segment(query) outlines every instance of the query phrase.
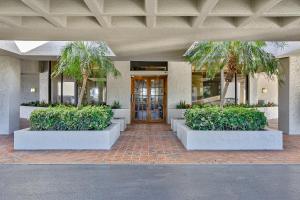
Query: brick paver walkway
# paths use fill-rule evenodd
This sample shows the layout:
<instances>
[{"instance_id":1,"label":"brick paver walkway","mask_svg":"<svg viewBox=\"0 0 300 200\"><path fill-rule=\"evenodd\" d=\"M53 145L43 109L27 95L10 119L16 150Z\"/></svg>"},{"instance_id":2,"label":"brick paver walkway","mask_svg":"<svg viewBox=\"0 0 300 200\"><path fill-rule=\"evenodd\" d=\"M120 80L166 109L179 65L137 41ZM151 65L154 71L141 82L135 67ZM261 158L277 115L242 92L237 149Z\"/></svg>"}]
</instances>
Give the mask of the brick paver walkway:
<instances>
[{"instance_id":1,"label":"brick paver walkway","mask_svg":"<svg viewBox=\"0 0 300 200\"><path fill-rule=\"evenodd\" d=\"M169 125L161 124L137 124L128 127L127 131L123 132L117 142L110 151L13 151L13 136L0 136L0 163L18 163L45 164L49 163L58 164L73 164L77 163L102 164L112 163L117 164L170 164L174 163L179 164L183 163L204 164L213 164L217 163L224 164L269 163L296 163L300 164L300 136L284 136L284 151L186 151L182 145L172 133Z\"/></svg>"}]
</instances>

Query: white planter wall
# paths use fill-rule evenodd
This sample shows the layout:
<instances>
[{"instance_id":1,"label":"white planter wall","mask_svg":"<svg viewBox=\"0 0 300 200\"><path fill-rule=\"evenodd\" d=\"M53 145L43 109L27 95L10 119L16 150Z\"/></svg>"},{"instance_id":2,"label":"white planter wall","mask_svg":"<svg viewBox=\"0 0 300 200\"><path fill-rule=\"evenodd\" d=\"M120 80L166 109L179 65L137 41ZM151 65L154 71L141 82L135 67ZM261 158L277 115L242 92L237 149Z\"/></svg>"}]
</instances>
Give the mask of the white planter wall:
<instances>
[{"instance_id":1,"label":"white planter wall","mask_svg":"<svg viewBox=\"0 0 300 200\"><path fill-rule=\"evenodd\" d=\"M34 110L41 109L47 109L47 107L42 107L26 106L20 106L20 118L27 119L29 119L31 114Z\"/></svg>"},{"instance_id":2,"label":"white planter wall","mask_svg":"<svg viewBox=\"0 0 300 200\"><path fill-rule=\"evenodd\" d=\"M262 112L264 112L264 113L268 120L273 119L278 119L278 107L258 107L257 109Z\"/></svg>"},{"instance_id":3,"label":"white planter wall","mask_svg":"<svg viewBox=\"0 0 300 200\"><path fill-rule=\"evenodd\" d=\"M187 150L283 150L283 137L281 131L273 130L269 129L260 131L201 131L193 130L183 124L177 124L177 136Z\"/></svg>"},{"instance_id":4,"label":"white planter wall","mask_svg":"<svg viewBox=\"0 0 300 200\"><path fill-rule=\"evenodd\" d=\"M120 124L120 131L125 131L126 127L126 123L124 118L120 118L118 119L113 119L112 118L111 123L116 123Z\"/></svg>"},{"instance_id":5,"label":"white planter wall","mask_svg":"<svg viewBox=\"0 0 300 200\"><path fill-rule=\"evenodd\" d=\"M120 135L120 124L112 124L104 130L100 131L32 131L29 129L24 129L14 132L14 149L17 150L83 150L87 149L94 150L109 150L119 137Z\"/></svg>"},{"instance_id":6,"label":"white planter wall","mask_svg":"<svg viewBox=\"0 0 300 200\"><path fill-rule=\"evenodd\" d=\"M179 109L173 108L175 109L168 109L168 124L172 123L171 122L171 119L177 119L184 118L184 114L186 110L187 109Z\"/></svg>"},{"instance_id":7,"label":"white planter wall","mask_svg":"<svg viewBox=\"0 0 300 200\"><path fill-rule=\"evenodd\" d=\"M185 119L180 119L172 118L171 121L171 130L175 133L177 133L177 130L178 124L185 124L186 120L185 122Z\"/></svg>"},{"instance_id":8,"label":"white planter wall","mask_svg":"<svg viewBox=\"0 0 300 200\"><path fill-rule=\"evenodd\" d=\"M113 118L124 118L126 123L126 124L130 124L130 109L112 109L114 114Z\"/></svg>"}]
</instances>

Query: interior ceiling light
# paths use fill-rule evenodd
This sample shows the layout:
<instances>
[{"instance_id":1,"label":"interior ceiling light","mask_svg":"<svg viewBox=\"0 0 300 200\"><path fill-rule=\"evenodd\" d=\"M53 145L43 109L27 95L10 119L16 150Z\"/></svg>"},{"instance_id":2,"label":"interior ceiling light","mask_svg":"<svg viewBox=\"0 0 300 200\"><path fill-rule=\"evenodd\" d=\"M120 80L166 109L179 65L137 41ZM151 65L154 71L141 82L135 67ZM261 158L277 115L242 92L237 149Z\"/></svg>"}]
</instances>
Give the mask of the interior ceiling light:
<instances>
[{"instance_id":1,"label":"interior ceiling light","mask_svg":"<svg viewBox=\"0 0 300 200\"><path fill-rule=\"evenodd\" d=\"M14 41L16 45L20 51L21 53L25 53L30 51L48 42L49 41Z\"/></svg>"}]
</instances>

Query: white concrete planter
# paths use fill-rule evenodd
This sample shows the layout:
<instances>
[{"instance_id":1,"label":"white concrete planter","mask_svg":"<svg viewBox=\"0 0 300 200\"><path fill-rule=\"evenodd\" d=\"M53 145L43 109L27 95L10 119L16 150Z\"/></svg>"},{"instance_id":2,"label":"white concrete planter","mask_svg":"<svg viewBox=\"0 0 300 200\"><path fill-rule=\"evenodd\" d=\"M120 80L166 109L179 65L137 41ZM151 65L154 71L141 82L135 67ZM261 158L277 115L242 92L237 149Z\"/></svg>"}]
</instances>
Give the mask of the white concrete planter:
<instances>
[{"instance_id":1,"label":"white concrete planter","mask_svg":"<svg viewBox=\"0 0 300 200\"><path fill-rule=\"evenodd\" d=\"M120 135L120 124L112 124L104 130L100 131L31 131L29 128L17 131L14 132L14 149L17 150L103 150L109 150L116 141Z\"/></svg>"},{"instance_id":2,"label":"white concrete planter","mask_svg":"<svg viewBox=\"0 0 300 200\"><path fill-rule=\"evenodd\" d=\"M265 115L268 120L273 119L278 119L278 108L277 106L275 107L259 107L257 108L259 111L264 112Z\"/></svg>"},{"instance_id":3,"label":"white concrete planter","mask_svg":"<svg viewBox=\"0 0 300 200\"><path fill-rule=\"evenodd\" d=\"M168 124L169 124L171 123L171 119L176 118L184 118L184 114L186 111L186 109L179 109L173 108L175 109L171 108L171 110L169 107L168 112Z\"/></svg>"},{"instance_id":4,"label":"white concrete planter","mask_svg":"<svg viewBox=\"0 0 300 200\"><path fill-rule=\"evenodd\" d=\"M125 131L127 124L126 126L125 118L115 118L111 120L111 123L116 123L120 124L120 131Z\"/></svg>"},{"instance_id":5,"label":"white concrete planter","mask_svg":"<svg viewBox=\"0 0 300 200\"><path fill-rule=\"evenodd\" d=\"M117 118L125 118L125 120L126 124L130 124L130 109L112 109L112 110L114 114L114 116L112 117Z\"/></svg>"},{"instance_id":6,"label":"white concrete planter","mask_svg":"<svg viewBox=\"0 0 300 200\"><path fill-rule=\"evenodd\" d=\"M178 124L185 124L185 119L179 118L172 118L171 121L171 128L174 133L177 133L177 130Z\"/></svg>"},{"instance_id":7,"label":"white concrete planter","mask_svg":"<svg viewBox=\"0 0 300 200\"><path fill-rule=\"evenodd\" d=\"M283 150L283 139L282 132L280 131L268 129L260 131L199 131L193 130L183 124L178 124L177 131L177 136L187 150Z\"/></svg>"},{"instance_id":8,"label":"white concrete planter","mask_svg":"<svg viewBox=\"0 0 300 200\"><path fill-rule=\"evenodd\" d=\"M20 106L20 118L27 119L29 119L30 116L33 111L39 109L46 109L49 107L42 107L26 106Z\"/></svg>"}]
</instances>

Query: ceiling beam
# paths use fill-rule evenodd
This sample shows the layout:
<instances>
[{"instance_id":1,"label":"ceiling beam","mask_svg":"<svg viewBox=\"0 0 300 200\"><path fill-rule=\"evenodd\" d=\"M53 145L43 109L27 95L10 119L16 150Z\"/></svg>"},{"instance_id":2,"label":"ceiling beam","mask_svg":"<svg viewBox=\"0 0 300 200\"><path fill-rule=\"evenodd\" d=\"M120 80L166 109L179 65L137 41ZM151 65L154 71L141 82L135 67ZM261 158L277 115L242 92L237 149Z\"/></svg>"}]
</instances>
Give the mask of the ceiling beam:
<instances>
[{"instance_id":1,"label":"ceiling beam","mask_svg":"<svg viewBox=\"0 0 300 200\"><path fill-rule=\"evenodd\" d=\"M157 0L145 0L145 9L147 14L146 19L146 24L148 28L154 28L156 25L156 20L157 4Z\"/></svg>"},{"instance_id":2,"label":"ceiling beam","mask_svg":"<svg viewBox=\"0 0 300 200\"><path fill-rule=\"evenodd\" d=\"M61 28L66 27L67 23L67 17L64 16L58 17L51 16L50 11L49 13L50 1L48 0L41 1L39 0L21 0L21 1L37 13L48 21L55 26Z\"/></svg>"},{"instance_id":3,"label":"ceiling beam","mask_svg":"<svg viewBox=\"0 0 300 200\"><path fill-rule=\"evenodd\" d=\"M211 12L215 7L219 0L198 0L198 5L200 13L200 14L192 23L192 27L196 28L202 25L203 24L205 20Z\"/></svg>"},{"instance_id":4,"label":"ceiling beam","mask_svg":"<svg viewBox=\"0 0 300 200\"><path fill-rule=\"evenodd\" d=\"M15 27L21 27L22 23L22 17L12 16L0 16L0 21L8 25Z\"/></svg>"},{"instance_id":5,"label":"ceiling beam","mask_svg":"<svg viewBox=\"0 0 300 200\"><path fill-rule=\"evenodd\" d=\"M258 18L258 17L263 15L263 14L271 9L282 1L284 0L256 0L253 7L254 9L254 13L252 16L245 18L243 18L237 21L237 25L239 28L244 27L251 23L254 20Z\"/></svg>"},{"instance_id":6,"label":"ceiling beam","mask_svg":"<svg viewBox=\"0 0 300 200\"><path fill-rule=\"evenodd\" d=\"M103 16L102 14L103 12L104 0L84 0L85 3L94 16L97 20L100 25L105 28L108 27L110 27L111 24L110 21L111 18L108 16Z\"/></svg>"},{"instance_id":7,"label":"ceiling beam","mask_svg":"<svg viewBox=\"0 0 300 200\"><path fill-rule=\"evenodd\" d=\"M298 28L300 23L300 17L290 17L292 18L288 18L283 21L283 27L286 28Z\"/></svg>"}]
</instances>

